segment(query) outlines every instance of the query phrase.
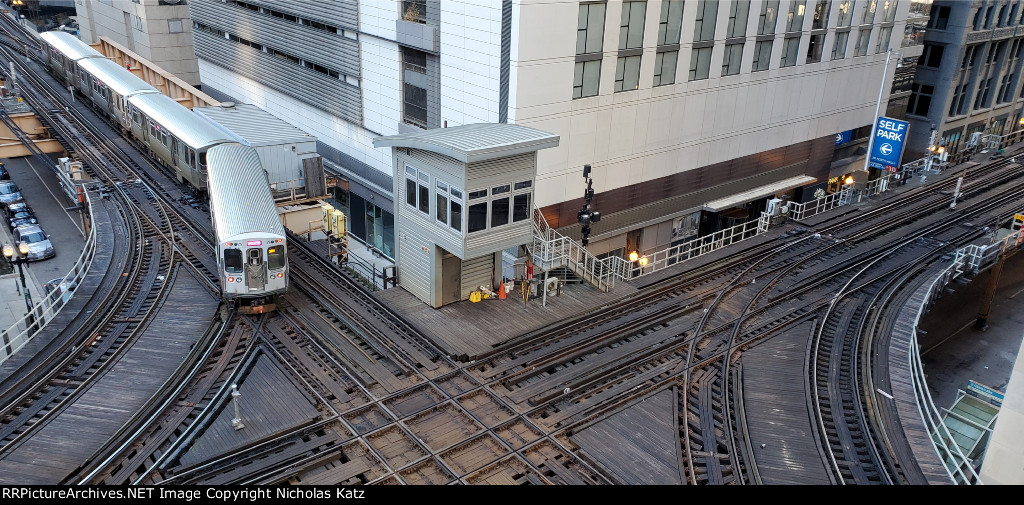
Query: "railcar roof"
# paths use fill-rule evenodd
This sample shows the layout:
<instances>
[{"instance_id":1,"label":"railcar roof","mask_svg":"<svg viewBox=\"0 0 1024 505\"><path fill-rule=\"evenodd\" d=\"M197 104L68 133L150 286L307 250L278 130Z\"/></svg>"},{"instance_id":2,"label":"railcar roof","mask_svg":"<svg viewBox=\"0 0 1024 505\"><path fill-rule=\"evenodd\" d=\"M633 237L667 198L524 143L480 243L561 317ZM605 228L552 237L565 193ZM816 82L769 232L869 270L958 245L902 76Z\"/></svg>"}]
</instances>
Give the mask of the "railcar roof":
<instances>
[{"instance_id":1,"label":"railcar roof","mask_svg":"<svg viewBox=\"0 0 1024 505\"><path fill-rule=\"evenodd\" d=\"M201 148L224 142L234 141L229 134L210 122L195 114L188 108L163 94L149 93L132 96L128 101L148 117L156 121L182 142L192 148Z\"/></svg>"},{"instance_id":2,"label":"railcar roof","mask_svg":"<svg viewBox=\"0 0 1024 505\"><path fill-rule=\"evenodd\" d=\"M79 66L93 76L98 78L114 91L122 96L145 92L158 92L157 89L142 79L136 76L113 61L103 58L88 58L79 62Z\"/></svg>"},{"instance_id":3,"label":"railcar roof","mask_svg":"<svg viewBox=\"0 0 1024 505\"><path fill-rule=\"evenodd\" d=\"M285 237L285 232L272 195L266 173L254 148L233 142L214 146L207 151L208 191L211 213L215 226L216 239L220 242L241 234L256 232L265 232Z\"/></svg>"},{"instance_id":4,"label":"railcar roof","mask_svg":"<svg viewBox=\"0 0 1024 505\"><path fill-rule=\"evenodd\" d=\"M71 60L94 57L104 58L103 54L96 50L73 35L62 31L48 31L40 34L41 38L49 45L55 48Z\"/></svg>"}]
</instances>

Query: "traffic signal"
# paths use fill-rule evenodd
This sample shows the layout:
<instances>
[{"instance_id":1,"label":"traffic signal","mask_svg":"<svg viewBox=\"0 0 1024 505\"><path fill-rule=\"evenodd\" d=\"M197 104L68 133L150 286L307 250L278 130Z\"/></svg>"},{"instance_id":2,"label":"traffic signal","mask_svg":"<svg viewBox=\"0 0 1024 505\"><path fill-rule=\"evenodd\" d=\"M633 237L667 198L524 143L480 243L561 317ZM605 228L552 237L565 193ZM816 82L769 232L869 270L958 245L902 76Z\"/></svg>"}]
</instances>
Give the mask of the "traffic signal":
<instances>
[{"instance_id":1,"label":"traffic signal","mask_svg":"<svg viewBox=\"0 0 1024 505\"><path fill-rule=\"evenodd\" d=\"M592 186L592 180L589 176L591 171L591 166L588 164L584 166L584 177L587 183L584 195L585 202L583 207L577 214L578 221L581 226L581 244L585 246L589 243L588 237L591 231L591 224L600 221L600 213L596 211L591 210L590 205L595 192Z\"/></svg>"}]
</instances>

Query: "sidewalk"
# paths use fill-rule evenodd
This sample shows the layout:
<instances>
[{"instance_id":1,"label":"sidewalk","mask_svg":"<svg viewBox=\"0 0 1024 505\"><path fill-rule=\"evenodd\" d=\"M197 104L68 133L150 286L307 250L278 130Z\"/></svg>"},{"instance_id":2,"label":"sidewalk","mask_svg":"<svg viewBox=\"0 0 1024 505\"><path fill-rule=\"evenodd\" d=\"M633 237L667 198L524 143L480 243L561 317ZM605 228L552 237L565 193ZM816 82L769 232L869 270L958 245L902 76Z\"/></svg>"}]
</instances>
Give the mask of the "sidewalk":
<instances>
[{"instance_id":1,"label":"sidewalk","mask_svg":"<svg viewBox=\"0 0 1024 505\"><path fill-rule=\"evenodd\" d=\"M20 325L21 321L28 312L26 305L26 299L21 287L21 278L18 265L12 265L14 272L0 276L0 332L6 331L13 325L19 323L19 327L7 333L15 334L24 329L24 325ZM31 263L22 264L26 286L32 304L38 303L45 295L42 285L33 273ZM4 225L0 225L0 248L5 244L14 244L9 230Z\"/></svg>"}]
</instances>

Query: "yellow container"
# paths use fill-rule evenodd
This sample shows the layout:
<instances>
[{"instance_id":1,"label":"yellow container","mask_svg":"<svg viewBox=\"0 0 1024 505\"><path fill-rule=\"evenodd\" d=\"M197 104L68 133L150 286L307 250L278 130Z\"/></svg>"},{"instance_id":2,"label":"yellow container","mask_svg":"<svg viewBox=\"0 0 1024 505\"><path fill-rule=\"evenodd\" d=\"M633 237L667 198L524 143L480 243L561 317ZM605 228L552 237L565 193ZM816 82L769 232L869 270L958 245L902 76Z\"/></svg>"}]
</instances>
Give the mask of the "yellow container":
<instances>
[{"instance_id":1,"label":"yellow container","mask_svg":"<svg viewBox=\"0 0 1024 505\"><path fill-rule=\"evenodd\" d=\"M331 225L331 216L335 209L330 204L326 204L321 206L322 214L322 219L323 233L330 234L332 230Z\"/></svg>"},{"instance_id":2,"label":"yellow container","mask_svg":"<svg viewBox=\"0 0 1024 505\"><path fill-rule=\"evenodd\" d=\"M333 210L330 217L331 223L331 229L336 238L343 238L346 233L346 216L341 210Z\"/></svg>"}]
</instances>

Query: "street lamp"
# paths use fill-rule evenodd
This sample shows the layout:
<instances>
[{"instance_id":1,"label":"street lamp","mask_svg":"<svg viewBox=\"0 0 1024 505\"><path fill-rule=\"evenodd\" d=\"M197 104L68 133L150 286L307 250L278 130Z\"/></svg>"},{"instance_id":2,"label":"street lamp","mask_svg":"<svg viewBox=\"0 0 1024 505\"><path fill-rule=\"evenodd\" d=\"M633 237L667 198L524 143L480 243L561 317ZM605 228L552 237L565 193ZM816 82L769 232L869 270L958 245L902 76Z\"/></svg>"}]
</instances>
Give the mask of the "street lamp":
<instances>
[{"instance_id":1,"label":"street lamp","mask_svg":"<svg viewBox=\"0 0 1024 505\"><path fill-rule=\"evenodd\" d=\"M19 254L15 255L15 248L10 244L3 245L3 253L9 262L17 265L19 272L22 290L24 294L29 320L29 327L34 326L34 310L33 312L30 293L25 281L23 266L28 261L27 257L29 250L28 244L24 242L19 242L17 251Z\"/></svg>"}]
</instances>

